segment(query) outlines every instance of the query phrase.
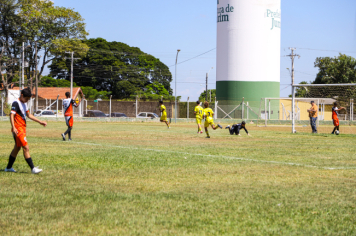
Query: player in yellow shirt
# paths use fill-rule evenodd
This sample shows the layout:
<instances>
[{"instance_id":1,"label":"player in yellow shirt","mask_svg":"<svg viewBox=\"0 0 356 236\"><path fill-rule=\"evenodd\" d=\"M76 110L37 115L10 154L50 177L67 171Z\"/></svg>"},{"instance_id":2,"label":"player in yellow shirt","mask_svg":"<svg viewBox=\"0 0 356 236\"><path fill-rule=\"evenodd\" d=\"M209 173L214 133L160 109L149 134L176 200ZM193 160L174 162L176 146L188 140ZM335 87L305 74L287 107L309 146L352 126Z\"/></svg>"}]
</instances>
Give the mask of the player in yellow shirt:
<instances>
[{"instance_id":1,"label":"player in yellow shirt","mask_svg":"<svg viewBox=\"0 0 356 236\"><path fill-rule=\"evenodd\" d=\"M162 114L160 120L160 122L162 122L166 123L167 127L170 128L169 121L168 123L167 116L166 108L163 104L163 101L159 101L161 114Z\"/></svg>"},{"instance_id":2,"label":"player in yellow shirt","mask_svg":"<svg viewBox=\"0 0 356 236\"><path fill-rule=\"evenodd\" d=\"M214 113L212 109L210 107L209 109L209 104L206 100L204 103L204 113L205 121L204 125L207 136L206 138L210 138L210 136L208 130L209 124L214 129L212 130L216 130L218 127L222 129L222 127L219 123L217 126L215 126L213 118Z\"/></svg>"},{"instance_id":3,"label":"player in yellow shirt","mask_svg":"<svg viewBox=\"0 0 356 236\"><path fill-rule=\"evenodd\" d=\"M196 117L196 122L198 126L198 133L203 133L201 126L201 122L203 118L203 109L200 105L200 101L198 101L196 102L197 106L195 108L194 113Z\"/></svg>"}]
</instances>

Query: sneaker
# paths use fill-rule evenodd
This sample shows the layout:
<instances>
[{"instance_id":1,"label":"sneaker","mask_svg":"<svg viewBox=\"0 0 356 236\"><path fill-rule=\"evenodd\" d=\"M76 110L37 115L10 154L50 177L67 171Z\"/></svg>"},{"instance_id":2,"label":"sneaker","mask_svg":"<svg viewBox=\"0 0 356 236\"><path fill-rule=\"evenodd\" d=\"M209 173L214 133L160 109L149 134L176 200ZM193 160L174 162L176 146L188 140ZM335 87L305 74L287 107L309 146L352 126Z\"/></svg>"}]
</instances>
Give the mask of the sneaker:
<instances>
[{"instance_id":1,"label":"sneaker","mask_svg":"<svg viewBox=\"0 0 356 236\"><path fill-rule=\"evenodd\" d=\"M7 169L6 167L4 171L7 172L16 172L13 168Z\"/></svg>"},{"instance_id":2,"label":"sneaker","mask_svg":"<svg viewBox=\"0 0 356 236\"><path fill-rule=\"evenodd\" d=\"M63 141L66 141L64 133L61 134L61 135L63 139Z\"/></svg>"},{"instance_id":3,"label":"sneaker","mask_svg":"<svg viewBox=\"0 0 356 236\"><path fill-rule=\"evenodd\" d=\"M37 174L43 171L42 170L42 169L37 168L39 167L34 167L32 170L32 174Z\"/></svg>"},{"instance_id":4,"label":"sneaker","mask_svg":"<svg viewBox=\"0 0 356 236\"><path fill-rule=\"evenodd\" d=\"M222 129L223 127L219 124L218 123L218 127Z\"/></svg>"}]
</instances>

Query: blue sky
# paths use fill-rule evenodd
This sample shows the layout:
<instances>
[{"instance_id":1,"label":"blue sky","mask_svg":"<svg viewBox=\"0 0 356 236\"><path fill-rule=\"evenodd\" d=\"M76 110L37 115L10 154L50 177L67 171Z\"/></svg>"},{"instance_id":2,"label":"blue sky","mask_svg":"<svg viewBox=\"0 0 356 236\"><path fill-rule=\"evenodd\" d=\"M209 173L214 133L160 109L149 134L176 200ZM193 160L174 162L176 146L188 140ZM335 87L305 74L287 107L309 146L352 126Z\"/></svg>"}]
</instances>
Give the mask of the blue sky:
<instances>
[{"instance_id":1,"label":"blue sky","mask_svg":"<svg viewBox=\"0 0 356 236\"><path fill-rule=\"evenodd\" d=\"M91 38L102 37L109 41L119 41L135 47L158 58L170 68L172 75L175 75L175 60L177 49L181 50L178 59L178 63L206 52L204 55L181 64L177 67L177 95L182 97L183 102L189 96L191 100L196 100L205 88L205 74L213 67L209 74L209 88L215 88L216 70L216 51L211 49L216 49L216 0L117 0L54 0L55 5L73 8L80 13L85 20ZM291 67L291 58L283 56L290 54L289 47L296 47L301 58L295 61L295 82L308 81L314 81L317 70L314 66L315 57L337 56L339 52L356 57L356 0L281 0L282 21L281 40L281 96L288 96L290 92L290 75L287 69ZM174 79L171 87L174 89Z\"/></svg>"}]
</instances>

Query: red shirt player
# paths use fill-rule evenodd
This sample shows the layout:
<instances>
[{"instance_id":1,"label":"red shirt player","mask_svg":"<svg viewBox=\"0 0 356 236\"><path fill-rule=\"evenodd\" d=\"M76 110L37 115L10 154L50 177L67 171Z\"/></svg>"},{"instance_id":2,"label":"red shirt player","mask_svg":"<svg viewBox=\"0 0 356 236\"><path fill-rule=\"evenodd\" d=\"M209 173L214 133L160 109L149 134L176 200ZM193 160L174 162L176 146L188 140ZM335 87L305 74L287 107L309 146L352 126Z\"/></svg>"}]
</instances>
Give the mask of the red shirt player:
<instances>
[{"instance_id":1,"label":"red shirt player","mask_svg":"<svg viewBox=\"0 0 356 236\"><path fill-rule=\"evenodd\" d=\"M17 155L21 148L23 149L24 156L27 162L30 167L33 174L38 174L43 170L36 167L34 167L32 159L29 152L29 148L26 137L26 117L36 122L37 122L45 127L47 123L39 120L31 114L29 112L26 104L31 97L32 96L30 88L22 89L20 98L12 103L12 107L11 111L10 120L12 128L11 130L15 141L15 145L13 150L10 155L8 164L6 168L5 167L5 172L16 172L12 167L16 159Z\"/></svg>"},{"instance_id":2,"label":"red shirt player","mask_svg":"<svg viewBox=\"0 0 356 236\"><path fill-rule=\"evenodd\" d=\"M337 129L339 132L339 126L338 111L339 111L346 108L342 107L338 108L337 106L337 102L334 102L334 106L332 108L332 118L334 126L334 128L331 134L335 134L334 133Z\"/></svg>"},{"instance_id":3,"label":"red shirt player","mask_svg":"<svg viewBox=\"0 0 356 236\"><path fill-rule=\"evenodd\" d=\"M68 133L68 141L71 141L71 132L73 125L73 106L78 107L78 104L74 100L70 98L70 93L68 92L65 93L66 99L63 100L63 106L65 113L64 115L65 117L66 124L68 128L65 132L61 134L64 142L66 140L65 138Z\"/></svg>"}]
</instances>

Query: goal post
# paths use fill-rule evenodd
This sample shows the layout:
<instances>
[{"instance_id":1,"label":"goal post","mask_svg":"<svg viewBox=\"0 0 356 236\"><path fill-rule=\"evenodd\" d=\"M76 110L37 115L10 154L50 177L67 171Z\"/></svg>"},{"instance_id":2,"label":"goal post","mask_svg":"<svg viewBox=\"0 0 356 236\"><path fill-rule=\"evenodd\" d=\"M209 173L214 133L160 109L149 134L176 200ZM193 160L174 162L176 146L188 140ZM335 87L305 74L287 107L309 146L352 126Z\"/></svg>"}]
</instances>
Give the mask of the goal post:
<instances>
[{"instance_id":1,"label":"goal post","mask_svg":"<svg viewBox=\"0 0 356 236\"><path fill-rule=\"evenodd\" d=\"M300 111L296 109L296 102L304 100L304 103L314 101L318 108L316 120L316 125L319 133L331 133L333 129L332 116L332 108L335 101L338 107L345 107L345 109L341 110L339 114L340 124L340 132L343 133L356 134L354 119L354 101L356 97L356 84L352 83L348 84L298 84L292 85L293 90L292 97L292 133L299 132L311 132L310 123L305 118L310 113L304 108L308 105L306 103ZM309 105L309 109L312 105ZM300 118L304 116L304 119ZM298 122L298 128L297 125L297 120Z\"/></svg>"}]
</instances>

